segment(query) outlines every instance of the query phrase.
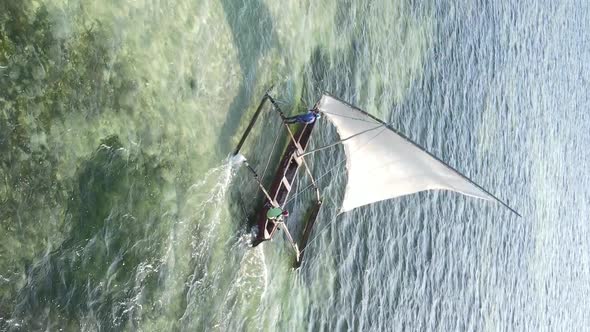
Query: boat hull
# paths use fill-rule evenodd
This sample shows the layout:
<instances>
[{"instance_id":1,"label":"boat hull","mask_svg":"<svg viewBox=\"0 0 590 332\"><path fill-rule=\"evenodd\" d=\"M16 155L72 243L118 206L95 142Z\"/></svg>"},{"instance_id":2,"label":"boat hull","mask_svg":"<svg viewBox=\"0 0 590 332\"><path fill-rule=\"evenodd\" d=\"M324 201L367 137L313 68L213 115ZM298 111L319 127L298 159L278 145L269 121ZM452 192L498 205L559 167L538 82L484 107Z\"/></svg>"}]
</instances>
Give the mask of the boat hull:
<instances>
[{"instance_id":1,"label":"boat hull","mask_svg":"<svg viewBox=\"0 0 590 332\"><path fill-rule=\"evenodd\" d=\"M293 136L298 144L291 140L282 156L269 191L269 193L275 204L284 208L289 196L294 182L297 176L299 169L302 165L301 160L297 156L298 149L297 144L301 147L302 152L304 152L309 142L315 123L310 124L299 125ZM256 215L257 234L252 244L256 246L263 242L271 239L277 230L278 224L266 218L267 210L273 205L266 199Z\"/></svg>"}]
</instances>

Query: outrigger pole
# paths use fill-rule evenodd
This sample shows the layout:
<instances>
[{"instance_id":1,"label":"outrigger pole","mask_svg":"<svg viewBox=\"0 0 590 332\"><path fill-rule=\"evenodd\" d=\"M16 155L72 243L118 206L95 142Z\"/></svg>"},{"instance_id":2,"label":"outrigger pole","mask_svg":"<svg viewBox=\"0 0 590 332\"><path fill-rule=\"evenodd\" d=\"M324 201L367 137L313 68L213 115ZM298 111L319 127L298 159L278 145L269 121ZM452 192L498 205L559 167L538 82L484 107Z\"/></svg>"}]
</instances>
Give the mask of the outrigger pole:
<instances>
[{"instance_id":1,"label":"outrigger pole","mask_svg":"<svg viewBox=\"0 0 590 332\"><path fill-rule=\"evenodd\" d=\"M380 128L385 126L385 124L381 124L377 126L363 131L345 138L330 144L320 147L304 153L302 154L298 154L298 157L303 157L308 155L325 149L342 143L350 139L360 135Z\"/></svg>"},{"instance_id":2,"label":"outrigger pole","mask_svg":"<svg viewBox=\"0 0 590 332\"><path fill-rule=\"evenodd\" d=\"M296 258L296 262L300 262L301 252L297 244L293 239L286 225L283 221L279 221L281 222L278 222L278 227L280 227L284 232L295 252Z\"/></svg>"},{"instance_id":3,"label":"outrigger pole","mask_svg":"<svg viewBox=\"0 0 590 332\"><path fill-rule=\"evenodd\" d=\"M238 154L247 137L252 129L258 118L263 108L264 102L265 104L266 99L272 99L268 93L268 89L267 91L263 97L260 104L257 109L253 117L248 126L236 148L233 154L234 156Z\"/></svg>"},{"instance_id":4,"label":"outrigger pole","mask_svg":"<svg viewBox=\"0 0 590 332\"><path fill-rule=\"evenodd\" d=\"M238 154L241 148L257 120L263 108L265 101L270 98L272 99L268 93L272 87L267 90L267 91L263 97L257 109L246 130L240 140L233 154L234 156ZM244 159L244 165L250 170L258 184L260 188L268 200L270 204L274 206L278 206L275 200L273 200L268 192L265 188L260 179L257 173L251 165Z\"/></svg>"},{"instance_id":5,"label":"outrigger pole","mask_svg":"<svg viewBox=\"0 0 590 332\"><path fill-rule=\"evenodd\" d=\"M257 182L260 188L265 195L266 197L269 201L269 203L275 207L279 206L278 205L275 200L273 200L268 192L263 185L256 171L250 166L248 162L244 160L243 162L246 167L251 171L254 176L254 178Z\"/></svg>"}]
</instances>

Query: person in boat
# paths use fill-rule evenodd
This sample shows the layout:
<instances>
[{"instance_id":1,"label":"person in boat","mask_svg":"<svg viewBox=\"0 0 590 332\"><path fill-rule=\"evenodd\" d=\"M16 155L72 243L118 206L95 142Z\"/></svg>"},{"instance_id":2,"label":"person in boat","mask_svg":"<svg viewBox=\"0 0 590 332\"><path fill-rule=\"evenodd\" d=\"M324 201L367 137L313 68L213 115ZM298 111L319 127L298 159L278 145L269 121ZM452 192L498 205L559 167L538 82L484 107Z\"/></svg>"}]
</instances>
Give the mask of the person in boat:
<instances>
[{"instance_id":1,"label":"person in boat","mask_svg":"<svg viewBox=\"0 0 590 332\"><path fill-rule=\"evenodd\" d=\"M269 206L266 215L266 220L264 228L264 238L266 239L270 239L270 235L267 230L268 223L272 221L275 226L281 225L284 225L283 219L287 217L288 217L289 213L287 210L284 210L278 206Z\"/></svg>"},{"instance_id":2,"label":"person in boat","mask_svg":"<svg viewBox=\"0 0 590 332\"><path fill-rule=\"evenodd\" d=\"M266 217L267 217L267 221L272 221L284 231L295 252L296 258L299 262L300 252L297 243L294 242L292 237L287 227L284 223L283 219L289 216L289 212L279 207L270 207L267 212ZM265 225L265 239L270 239L270 236L267 231Z\"/></svg>"},{"instance_id":3,"label":"person in boat","mask_svg":"<svg viewBox=\"0 0 590 332\"><path fill-rule=\"evenodd\" d=\"M284 118L284 122L288 124L301 123L305 124L309 124L314 123L317 119L321 117L319 111L316 109L308 110L308 111L309 112L289 117Z\"/></svg>"},{"instance_id":4,"label":"person in boat","mask_svg":"<svg viewBox=\"0 0 590 332\"><path fill-rule=\"evenodd\" d=\"M286 210L284 210L279 207L272 207L268 209L266 216L268 220L275 222L280 222L285 218L289 216L289 212Z\"/></svg>"}]
</instances>

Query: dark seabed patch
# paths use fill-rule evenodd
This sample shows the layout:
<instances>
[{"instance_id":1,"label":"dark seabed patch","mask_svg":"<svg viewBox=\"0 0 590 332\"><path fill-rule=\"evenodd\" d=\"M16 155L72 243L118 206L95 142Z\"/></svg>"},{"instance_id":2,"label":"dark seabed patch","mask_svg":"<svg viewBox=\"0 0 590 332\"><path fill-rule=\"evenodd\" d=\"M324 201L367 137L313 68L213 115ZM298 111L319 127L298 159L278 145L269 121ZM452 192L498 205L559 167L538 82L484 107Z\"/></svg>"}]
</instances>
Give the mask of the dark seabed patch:
<instances>
[{"instance_id":1,"label":"dark seabed patch","mask_svg":"<svg viewBox=\"0 0 590 332\"><path fill-rule=\"evenodd\" d=\"M167 167L166 162L141 152L130 155L115 136L104 139L94 154L87 160L81 163L74 189L68 201L64 228L69 229L67 238L57 249L45 255L26 272L27 283L19 293L14 320L27 329L57 328L67 326L72 328L89 323L104 329L122 329L129 320L133 323L138 300L152 302L155 288L159 285L155 267L159 265L162 241L171 220L162 216L161 170Z\"/></svg>"}]
</instances>

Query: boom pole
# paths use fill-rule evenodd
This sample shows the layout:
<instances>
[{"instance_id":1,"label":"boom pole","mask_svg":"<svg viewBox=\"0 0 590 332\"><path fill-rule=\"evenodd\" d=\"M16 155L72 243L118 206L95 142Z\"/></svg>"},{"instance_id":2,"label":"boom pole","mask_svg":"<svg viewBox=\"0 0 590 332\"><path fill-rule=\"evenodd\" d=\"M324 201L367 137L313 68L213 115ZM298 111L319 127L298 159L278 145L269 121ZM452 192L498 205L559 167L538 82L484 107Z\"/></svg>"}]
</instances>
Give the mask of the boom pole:
<instances>
[{"instance_id":1,"label":"boom pole","mask_svg":"<svg viewBox=\"0 0 590 332\"><path fill-rule=\"evenodd\" d=\"M253 127L257 120L263 108L263 106L265 102L270 97L267 92L265 94L261 101L246 130L240 140L233 154L234 156L238 154L241 148Z\"/></svg>"}]
</instances>

